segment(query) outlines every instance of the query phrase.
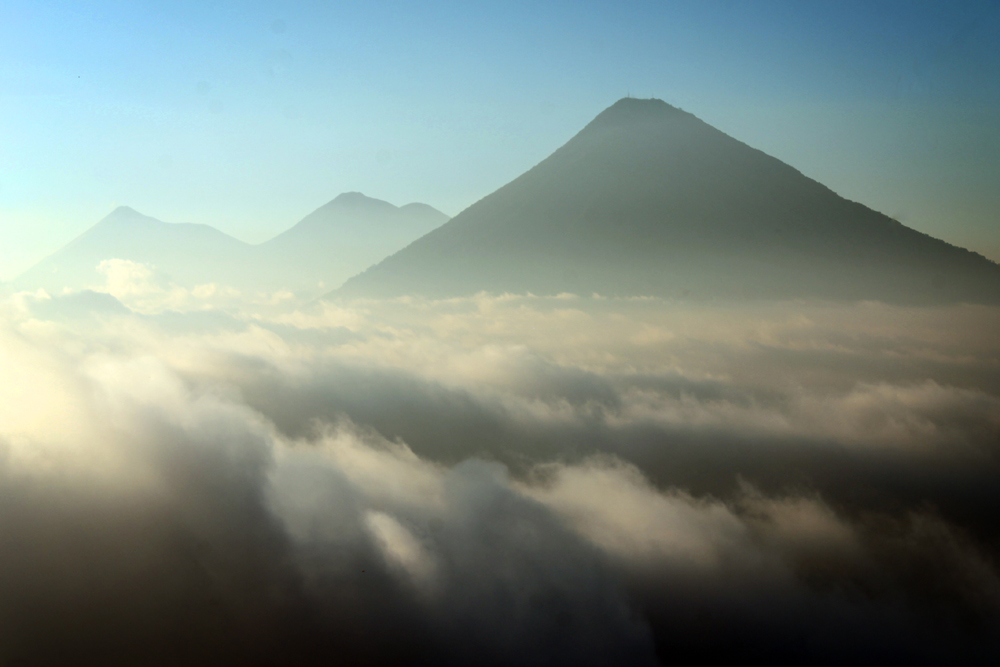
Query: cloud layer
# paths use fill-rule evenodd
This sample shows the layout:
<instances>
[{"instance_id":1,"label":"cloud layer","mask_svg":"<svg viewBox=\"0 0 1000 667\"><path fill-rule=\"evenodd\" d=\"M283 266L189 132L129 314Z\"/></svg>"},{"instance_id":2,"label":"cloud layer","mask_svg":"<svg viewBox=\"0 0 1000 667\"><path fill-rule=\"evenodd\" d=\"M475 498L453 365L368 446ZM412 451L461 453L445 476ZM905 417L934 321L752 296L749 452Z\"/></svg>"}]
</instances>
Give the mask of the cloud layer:
<instances>
[{"instance_id":1,"label":"cloud layer","mask_svg":"<svg viewBox=\"0 0 1000 667\"><path fill-rule=\"evenodd\" d=\"M432 659L444 664L661 664L731 657L836 663L876 658L925 662L995 658L1000 647L1000 493L997 489L1000 419L1000 310L968 306L922 309L866 304L789 303L753 306L576 297L486 296L458 300L320 303L293 311L230 299L225 310L169 310L202 296L134 287L150 278L134 267L113 267L120 301L106 294L12 295L0 307L0 659L13 664L272 664L289 661L370 664Z\"/></svg>"}]
</instances>

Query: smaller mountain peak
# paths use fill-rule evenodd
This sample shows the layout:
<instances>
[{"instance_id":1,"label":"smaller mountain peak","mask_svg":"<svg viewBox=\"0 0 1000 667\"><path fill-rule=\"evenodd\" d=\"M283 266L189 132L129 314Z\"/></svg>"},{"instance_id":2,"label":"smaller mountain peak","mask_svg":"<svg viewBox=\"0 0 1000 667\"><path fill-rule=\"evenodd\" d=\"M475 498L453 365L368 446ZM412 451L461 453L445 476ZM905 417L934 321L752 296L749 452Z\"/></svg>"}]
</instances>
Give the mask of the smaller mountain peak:
<instances>
[{"instance_id":1,"label":"smaller mountain peak","mask_svg":"<svg viewBox=\"0 0 1000 667\"><path fill-rule=\"evenodd\" d=\"M353 207L379 205L384 205L388 202L369 197L360 192L353 191L342 193L329 203L331 204L348 207Z\"/></svg>"},{"instance_id":2,"label":"smaller mountain peak","mask_svg":"<svg viewBox=\"0 0 1000 667\"><path fill-rule=\"evenodd\" d=\"M427 204L419 202L412 202L399 207L401 211L418 213L423 214L430 214L444 217L445 218L450 218L450 216Z\"/></svg>"},{"instance_id":3,"label":"smaller mountain peak","mask_svg":"<svg viewBox=\"0 0 1000 667\"><path fill-rule=\"evenodd\" d=\"M119 222L140 221L148 220L152 219L127 206L118 206L108 215L104 219L104 221L115 222Z\"/></svg>"},{"instance_id":4,"label":"smaller mountain peak","mask_svg":"<svg viewBox=\"0 0 1000 667\"><path fill-rule=\"evenodd\" d=\"M362 213L380 211L386 212L397 209L393 204L366 196L362 192L344 192L309 215L339 212L349 212Z\"/></svg>"}]
</instances>

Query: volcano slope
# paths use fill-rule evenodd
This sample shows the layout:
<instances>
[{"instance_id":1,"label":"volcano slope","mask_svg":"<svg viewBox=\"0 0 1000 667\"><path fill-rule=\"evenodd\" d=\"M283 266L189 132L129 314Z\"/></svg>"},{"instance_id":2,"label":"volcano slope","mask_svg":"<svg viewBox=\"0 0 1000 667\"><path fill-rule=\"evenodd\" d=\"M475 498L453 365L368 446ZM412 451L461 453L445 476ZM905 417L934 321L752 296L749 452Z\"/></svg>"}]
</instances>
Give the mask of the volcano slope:
<instances>
[{"instance_id":1,"label":"volcano slope","mask_svg":"<svg viewBox=\"0 0 1000 667\"><path fill-rule=\"evenodd\" d=\"M400 251L348 281L330 297L389 297L411 294L438 298L485 292L499 293L641 295L716 300L811 298L917 304L959 302L1000 303L1000 266L981 256L906 227L891 218L842 197L784 163L750 147L661 100L622 99L604 111L571 140L538 165Z\"/></svg>"}]
</instances>

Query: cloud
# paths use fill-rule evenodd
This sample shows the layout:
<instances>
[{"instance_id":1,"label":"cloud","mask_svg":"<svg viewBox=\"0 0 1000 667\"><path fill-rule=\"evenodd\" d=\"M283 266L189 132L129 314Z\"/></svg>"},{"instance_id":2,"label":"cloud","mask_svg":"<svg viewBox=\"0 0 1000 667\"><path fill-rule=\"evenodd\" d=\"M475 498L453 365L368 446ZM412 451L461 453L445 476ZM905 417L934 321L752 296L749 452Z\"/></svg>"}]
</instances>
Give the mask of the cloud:
<instances>
[{"instance_id":1,"label":"cloud","mask_svg":"<svg viewBox=\"0 0 1000 667\"><path fill-rule=\"evenodd\" d=\"M998 441L1000 409L997 342L976 328L1000 321L998 311L982 308L916 309L830 304L693 307L650 300L488 296L442 301L350 302L271 312L246 299L229 311L168 313L160 300L138 309L131 286L114 299L87 295L11 295L0 307L0 657L7 662L132 664L141 662L274 664L278 662L556 664L651 664L736 656L799 661L986 659L1000 650ZM170 301L169 294L150 290L139 296Z\"/></svg>"}]
</instances>

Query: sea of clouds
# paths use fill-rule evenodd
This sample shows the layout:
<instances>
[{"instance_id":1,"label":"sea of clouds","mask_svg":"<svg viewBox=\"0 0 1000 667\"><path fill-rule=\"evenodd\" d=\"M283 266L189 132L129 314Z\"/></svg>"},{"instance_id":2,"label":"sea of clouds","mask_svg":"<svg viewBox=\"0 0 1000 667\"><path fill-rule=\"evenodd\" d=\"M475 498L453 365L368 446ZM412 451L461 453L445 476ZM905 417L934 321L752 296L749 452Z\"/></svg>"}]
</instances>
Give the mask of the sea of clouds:
<instances>
[{"instance_id":1,"label":"sea of clouds","mask_svg":"<svg viewBox=\"0 0 1000 667\"><path fill-rule=\"evenodd\" d=\"M992 662L1000 650L1000 309L968 305L930 308L824 303L725 304L579 296L483 295L462 299L295 303L289 295L245 295L210 285L191 291L155 283L143 266L114 261L103 268L108 281L102 292L4 294L0 300L0 664L396 664L597 665L695 663L721 658L841 664L847 661Z\"/></svg>"}]
</instances>

